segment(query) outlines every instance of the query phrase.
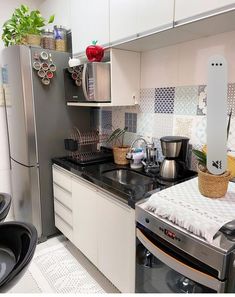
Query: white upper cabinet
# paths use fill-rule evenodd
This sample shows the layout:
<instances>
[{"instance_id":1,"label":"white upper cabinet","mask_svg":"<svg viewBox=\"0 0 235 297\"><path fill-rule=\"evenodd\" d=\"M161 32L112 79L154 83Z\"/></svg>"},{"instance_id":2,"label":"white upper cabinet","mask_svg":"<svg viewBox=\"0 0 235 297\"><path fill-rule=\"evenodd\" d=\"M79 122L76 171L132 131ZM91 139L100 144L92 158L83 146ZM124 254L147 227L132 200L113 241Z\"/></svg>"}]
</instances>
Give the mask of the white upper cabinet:
<instances>
[{"instance_id":1,"label":"white upper cabinet","mask_svg":"<svg viewBox=\"0 0 235 297\"><path fill-rule=\"evenodd\" d=\"M132 39L136 38L138 34L144 33L148 33L148 31L156 31L162 27L166 27L168 28L173 26L174 0L118 0L110 0L110 42L114 43L121 40Z\"/></svg>"},{"instance_id":2,"label":"white upper cabinet","mask_svg":"<svg viewBox=\"0 0 235 297\"><path fill-rule=\"evenodd\" d=\"M73 54L84 52L87 46L91 44L93 40L98 40L97 44L102 45L109 45L109 0L71 0L71 21L73 44Z\"/></svg>"},{"instance_id":3,"label":"white upper cabinet","mask_svg":"<svg viewBox=\"0 0 235 297\"><path fill-rule=\"evenodd\" d=\"M234 6L235 6L235 1L233 0L181 0L175 0L175 21L177 22L187 20L189 18L195 17L195 19L199 18L202 16L213 14L217 12L226 10Z\"/></svg>"},{"instance_id":4,"label":"white upper cabinet","mask_svg":"<svg viewBox=\"0 0 235 297\"><path fill-rule=\"evenodd\" d=\"M111 43L122 39L131 38L135 38L137 33L137 26L138 22L137 13L137 7L136 0L110 0L110 41Z\"/></svg>"},{"instance_id":5,"label":"white upper cabinet","mask_svg":"<svg viewBox=\"0 0 235 297\"><path fill-rule=\"evenodd\" d=\"M140 0L136 0L137 10L137 17L138 21L137 26L137 33L140 33L140 35L153 31L157 31L159 30L173 27L174 5L174 0Z\"/></svg>"}]
</instances>

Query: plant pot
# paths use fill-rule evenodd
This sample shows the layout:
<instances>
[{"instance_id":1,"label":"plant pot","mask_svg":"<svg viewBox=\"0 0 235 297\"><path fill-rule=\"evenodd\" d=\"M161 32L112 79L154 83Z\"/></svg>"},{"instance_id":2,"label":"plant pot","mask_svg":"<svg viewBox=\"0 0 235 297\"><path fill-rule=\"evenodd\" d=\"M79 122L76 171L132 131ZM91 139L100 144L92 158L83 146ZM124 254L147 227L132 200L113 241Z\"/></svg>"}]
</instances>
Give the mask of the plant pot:
<instances>
[{"instance_id":1,"label":"plant pot","mask_svg":"<svg viewBox=\"0 0 235 297\"><path fill-rule=\"evenodd\" d=\"M224 196L225 196L226 192L227 192L228 184L231 177L231 172L227 170L224 174L220 175L216 175L210 174L206 172L201 171L199 167L198 169L198 185L200 193L204 196L211 198L220 198Z\"/></svg>"},{"instance_id":2,"label":"plant pot","mask_svg":"<svg viewBox=\"0 0 235 297\"><path fill-rule=\"evenodd\" d=\"M129 160L126 159L126 155L128 152L130 148L130 146L124 146L122 147L116 146L113 147L114 163L120 165L125 165L129 164Z\"/></svg>"},{"instance_id":3,"label":"plant pot","mask_svg":"<svg viewBox=\"0 0 235 297\"><path fill-rule=\"evenodd\" d=\"M40 46L41 38L41 36L39 35L32 34L28 34L26 37L27 44L30 45L36 46Z\"/></svg>"}]
</instances>

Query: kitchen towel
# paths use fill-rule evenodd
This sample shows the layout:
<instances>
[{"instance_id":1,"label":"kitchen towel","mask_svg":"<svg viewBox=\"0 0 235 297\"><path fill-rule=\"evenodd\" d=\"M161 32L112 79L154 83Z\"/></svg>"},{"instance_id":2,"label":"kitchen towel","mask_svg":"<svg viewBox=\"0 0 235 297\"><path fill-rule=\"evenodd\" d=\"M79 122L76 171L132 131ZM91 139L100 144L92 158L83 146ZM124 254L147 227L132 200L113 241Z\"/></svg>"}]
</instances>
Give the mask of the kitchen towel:
<instances>
[{"instance_id":1,"label":"kitchen towel","mask_svg":"<svg viewBox=\"0 0 235 297\"><path fill-rule=\"evenodd\" d=\"M201 195L198 188L198 177L171 187L156 193L151 196L148 201L143 204L142 207L158 216L162 217L187 230L198 236L202 237L211 243L215 235L223 225L235 219L235 183L229 182L228 191L224 197L217 199L208 198Z\"/></svg>"}]
</instances>

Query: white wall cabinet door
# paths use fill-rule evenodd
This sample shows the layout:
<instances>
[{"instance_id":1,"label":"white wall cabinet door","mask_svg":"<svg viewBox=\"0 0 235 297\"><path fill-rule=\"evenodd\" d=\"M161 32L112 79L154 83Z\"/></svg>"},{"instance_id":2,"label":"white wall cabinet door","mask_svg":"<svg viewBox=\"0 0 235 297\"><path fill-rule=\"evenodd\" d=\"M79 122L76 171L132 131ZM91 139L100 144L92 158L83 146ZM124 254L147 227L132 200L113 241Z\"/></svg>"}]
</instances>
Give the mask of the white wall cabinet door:
<instances>
[{"instance_id":1,"label":"white wall cabinet door","mask_svg":"<svg viewBox=\"0 0 235 297\"><path fill-rule=\"evenodd\" d=\"M130 293L134 292L135 282L135 219L134 210L110 198L105 194L98 191L98 201L99 201L97 210L99 219L98 224L98 232L99 270L122 292Z\"/></svg>"},{"instance_id":2,"label":"white wall cabinet door","mask_svg":"<svg viewBox=\"0 0 235 297\"><path fill-rule=\"evenodd\" d=\"M208 16L213 13L217 10L221 10L221 12L226 9L227 9L229 5L235 5L235 1L233 0L206 0L208 1L202 0L175 0L175 20L176 22L183 21L188 18L195 17L195 19L200 18L201 13L202 14L208 14Z\"/></svg>"},{"instance_id":3,"label":"white wall cabinet door","mask_svg":"<svg viewBox=\"0 0 235 297\"><path fill-rule=\"evenodd\" d=\"M138 34L141 35L150 31L156 31L164 26L168 28L173 27L174 4L174 0L118 0L110 0L110 40L111 44L121 40L126 40L136 38Z\"/></svg>"},{"instance_id":4,"label":"white wall cabinet door","mask_svg":"<svg viewBox=\"0 0 235 297\"><path fill-rule=\"evenodd\" d=\"M137 10L137 20L138 18L137 27L137 31L135 31L141 35L150 32L173 27L174 5L174 0L140 0L136 0Z\"/></svg>"},{"instance_id":5,"label":"white wall cabinet door","mask_svg":"<svg viewBox=\"0 0 235 297\"><path fill-rule=\"evenodd\" d=\"M97 193L94 187L91 187L86 183L74 177L72 179L72 191L73 211L74 215L73 230L73 242L92 263L97 266L98 262L97 236Z\"/></svg>"},{"instance_id":6,"label":"white wall cabinet door","mask_svg":"<svg viewBox=\"0 0 235 297\"><path fill-rule=\"evenodd\" d=\"M137 33L137 26L138 22L137 15L137 9L136 0L110 0L110 41L111 43L120 40L128 38L135 38Z\"/></svg>"},{"instance_id":7,"label":"white wall cabinet door","mask_svg":"<svg viewBox=\"0 0 235 297\"><path fill-rule=\"evenodd\" d=\"M73 44L73 54L84 52L87 46L91 44L93 40L98 40L97 44L101 45L105 45L109 44L109 0L71 0L71 21Z\"/></svg>"}]
</instances>

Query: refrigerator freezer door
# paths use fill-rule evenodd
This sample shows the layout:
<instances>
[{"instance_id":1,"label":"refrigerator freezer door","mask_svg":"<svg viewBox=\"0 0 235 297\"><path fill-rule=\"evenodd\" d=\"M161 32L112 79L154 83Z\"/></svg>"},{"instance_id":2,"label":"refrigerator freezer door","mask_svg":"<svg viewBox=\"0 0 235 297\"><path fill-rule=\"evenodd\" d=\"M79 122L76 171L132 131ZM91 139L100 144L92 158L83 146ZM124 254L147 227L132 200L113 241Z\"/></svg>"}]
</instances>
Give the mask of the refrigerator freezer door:
<instances>
[{"instance_id":1,"label":"refrigerator freezer door","mask_svg":"<svg viewBox=\"0 0 235 297\"><path fill-rule=\"evenodd\" d=\"M11 162L12 168L11 172L12 176L12 193L13 199L12 199L14 215L16 220L31 223L36 227L38 234L39 239L42 234L41 211L40 199L39 176L39 171L38 167L34 167L28 168L30 167L23 166L13 161Z\"/></svg>"},{"instance_id":2,"label":"refrigerator freezer door","mask_svg":"<svg viewBox=\"0 0 235 297\"><path fill-rule=\"evenodd\" d=\"M35 124L34 115L33 93L32 84L32 76L31 65L30 48L23 46L13 46L3 50L2 55L3 67L5 75L4 82L4 89L6 104L7 119L11 158L27 166L36 166L38 162L36 146Z\"/></svg>"},{"instance_id":3,"label":"refrigerator freezer door","mask_svg":"<svg viewBox=\"0 0 235 297\"><path fill-rule=\"evenodd\" d=\"M52 164L51 159L57 156L62 156L67 155L64 146L64 139L68 137L70 131L73 126L77 126L81 130L90 130L90 114L91 110L87 108L78 109L73 107L67 107L64 95L64 84L63 69L68 66L69 53L63 53L56 51L50 51L43 49L35 48L31 48L32 64L35 60L35 56L39 55L42 51L47 52L53 62L56 66L56 71L55 75L48 86L43 85L35 70L32 72L34 96L34 102L35 114L37 147L39 167L40 189L41 196L42 218L43 233L45 237L51 235L56 231L54 223L52 181Z\"/></svg>"}]
</instances>

